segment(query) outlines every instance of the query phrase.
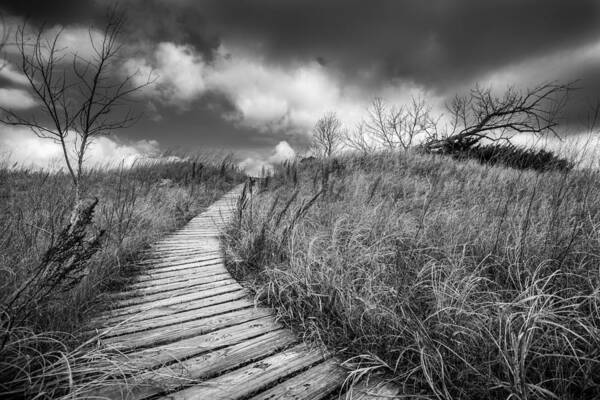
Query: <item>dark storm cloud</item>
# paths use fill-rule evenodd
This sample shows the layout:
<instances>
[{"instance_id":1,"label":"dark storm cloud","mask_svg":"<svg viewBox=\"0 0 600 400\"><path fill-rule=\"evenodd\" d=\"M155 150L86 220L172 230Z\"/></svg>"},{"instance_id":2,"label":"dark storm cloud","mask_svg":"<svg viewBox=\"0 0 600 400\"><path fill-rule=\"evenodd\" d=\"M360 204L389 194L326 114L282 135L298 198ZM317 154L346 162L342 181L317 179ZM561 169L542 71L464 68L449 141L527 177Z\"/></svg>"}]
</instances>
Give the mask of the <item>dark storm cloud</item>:
<instances>
[{"instance_id":1,"label":"dark storm cloud","mask_svg":"<svg viewBox=\"0 0 600 400\"><path fill-rule=\"evenodd\" d=\"M354 0L320 1L297 1L258 0L250 2L206 1L202 6L209 21L220 37L250 45L259 42L272 58L284 61L295 58L308 58L317 59L350 75L362 68L376 67L381 78L399 77L411 79L425 84L446 86L456 80L468 80L488 70L564 48L580 45L599 37L599 1L529 0L500 0L424 1L420 0L367 2Z\"/></svg>"},{"instance_id":2,"label":"dark storm cloud","mask_svg":"<svg viewBox=\"0 0 600 400\"><path fill-rule=\"evenodd\" d=\"M3 0L0 4L0 10L9 15L24 17L33 22L39 24L69 24L76 23L85 24L100 19L106 12L100 9L94 0L62 0L58 1L40 0Z\"/></svg>"},{"instance_id":3,"label":"dark storm cloud","mask_svg":"<svg viewBox=\"0 0 600 400\"><path fill-rule=\"evenodd\" d=\"M40 0L7 0L0 3L0 9L5 15L23 17L35 24L88 25L93 24L100 25L105 22L109 11L114 7L125 14L128 22L125 27L129 39L134 42L157 42L166 41L191 44L208 58L219 43L219 38L207 30L201 8L192 2L188 3L179 1L174 2L162 0L133 0L117 2L113 0L62 0L58 1Z\"/></svg>"},{"instance_id":4,"label":"dark storm cloud","mask_svg":"<svg viewBox=\"0 0 600 400\"><path fill-rule=\"evenodd\" d=\"M133 40L156 42L165 41L190 44L209 58L220 42L255 48L272 61L284 64L296 60L315 60L353 80L358 74L364 79L367 69L373 86L392 78L404 78L434 88L449 88L462 81L470 81L490 70L558 50L582 45L600 37L600 1L596 0L457 0L382 0L368 3L362 0L255 0L251 1L193 0L131 0L118 3L128 13ZM3 1L3 8L13 15L29 15L32 19L54 23L65 23L98 20L114 2L107 0L69 0L56 2L39 0Z\"/></svg>"},{"instance_id":5,"label":"dark storm cloud","mask_svg":"<svg viewBox=\"0 0 600 400\"><path fill-rule=\"evenodd\" d=\"M350 84L367 89L364 93L375 93L377 88L389 86L392 79L410 81L446 96L471 85L491 73L523 62L535 60L555 52L578 48L600 40L600 0L384 0L367 2L363 0L263 0L241 1L206 0L128 0L117 3L128 15L129 50L137 50L143 56L148 56L157 42L170 42L192 46L208 60L214 55L214 50L222 43L231 48L242 48L269 63L285 66L297 62L315 61L326 68L328 74L337 74L341 85ZM101 22L113 0L65 0L61 1L35 0L4 0L0 6L5 15L24 16L37 23L82 25ZM198 114L209 121L200 134L215 140L219 137L253 146L252 141L263 140L268 136L253 135L245 127L238 136L223 133L232 125L219 119L219 115L235 113L235 106L224 96L217 100L206 94L203 103L209 103L201 113L171 116L165 111L164 127L172 119L182 123L177 129L192 137L190 125L199 126ZM588 64L569 65L570 59L559 60L565 68L559 68L557 75L529 74L527 79L518 81L519 85L534 85L537 79L569 80L581 77L579 102L600 94L600 57ZM574 115L582 109L572 104L568 115ZM215 118L207 119L212 112Z\"/></svg>"},{"instance_id":6,"label":"dark storm cloud","mask_svg":"<svg viewBox=\"0 0 600 400\"><path fill-rule=\"evenodd\" d=\"M129 28L132 39L137 40L155 42L169 41L179 44L189 44L204 55L207 60L211 58L213 50L217 48L220 41L214 32L209 30L202 8L193 2L157 0L132 0L122 6L130 21ZM103 0L108 4L110 4L108 0Z\"/></svg>"}]
</instances>

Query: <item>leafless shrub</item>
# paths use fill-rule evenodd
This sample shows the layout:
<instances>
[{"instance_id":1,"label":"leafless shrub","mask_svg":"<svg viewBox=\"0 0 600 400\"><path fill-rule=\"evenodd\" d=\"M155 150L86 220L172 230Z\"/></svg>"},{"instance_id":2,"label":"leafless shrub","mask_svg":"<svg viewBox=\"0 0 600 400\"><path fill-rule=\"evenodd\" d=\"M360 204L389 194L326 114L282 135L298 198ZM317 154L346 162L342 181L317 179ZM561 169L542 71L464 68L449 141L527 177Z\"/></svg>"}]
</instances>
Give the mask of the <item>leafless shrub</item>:
<instances>
[{"instance_id":1,"label":"leafless shrub","mask_svg":"<svg viewBox=\"0 0 600 400\"><path fill-rule=\"evenodd\" d=\"M552 134L558 136L556 129L560 112L565 105L568 92L573 88L573 84L545 83L524 91L511 87L498 97L491 88L484 88L477 86L464 96L457 96L447 105L450 121L442 133L442 137L433 137L423 146L427 151L436 152L448 152L467 149L477 144L482 140L495 141L510 141L511 137L518 133L527 133L535 135Z\"/></svg>"},{"instance_id":2,"label":"leafless shrub","mask_svg":"<svg viewBox=\"0 0 600 400\"><path fill-rule=\"evenodd\" d=\"M355 128L351 130L347 130L344 136L344 143L347 147L364 155L372 153L376 150L376 143L370 139L365 130L365 125L364 121L358 124Z\"/></svg>"},{"instance_id":3,"label":"leafless shrub","mask_svg":"<svg viewBox=\"0 0 600 400\"><path fill-rule=\"evenodd\" d=\"M437 121L432 117L431 108L422 97L412 97L410 103L407 105L388 107L382 98L375 98L368 109L368 116L364 123L364 131L383 147L389 150L401 149L406 150L414 146L418 140L423 140L435 135L437 127Z\"/></svg>"}]
</instances>

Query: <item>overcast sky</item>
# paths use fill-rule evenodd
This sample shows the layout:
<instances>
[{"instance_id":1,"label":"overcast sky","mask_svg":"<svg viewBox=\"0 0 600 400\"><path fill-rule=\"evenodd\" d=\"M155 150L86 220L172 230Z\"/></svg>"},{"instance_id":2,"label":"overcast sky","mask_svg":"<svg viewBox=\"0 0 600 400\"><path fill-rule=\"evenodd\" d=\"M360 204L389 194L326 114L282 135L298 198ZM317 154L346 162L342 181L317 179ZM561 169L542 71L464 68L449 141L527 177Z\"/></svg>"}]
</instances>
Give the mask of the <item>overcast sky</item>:
<instances>
[{"instance_id":1,"label":"overcast sky","mask_svg":"<svg viewBox=\"0 0 600 400\"><path fill-rule=\"evenodd\" d=\"M366 104L376 95L398 104L417 92L440 106L447 98L478 83L502 87L509 85L530 86L543 81L581 79L568 114L571 122L582 116L588 103L600 95L600 2L583 0L429 0L356 1L352 0L257 0L253 1L153 0L129 0L118 3L127 12L122 71L154 71L158 84L138 95L136 107L146 112L138 125L117 133L97 150L98 158L108 151L130 156L145 151L178 147L187 149L217 147L239 151L247 165L278 160L303 149L315 120L327 111L336 111L349 127L363 116ZM114 1L102 0L44 1L0 1L0 7L9 30L26 18L34 25L44 24L50 29L63 28L64 45L73 51L85 51L87 35L82 33L90 26L101 27L107 9ZM25 109L35 107L16 65L10 64L0 72L0 104ZM21 157L46 157L47 148L36 148L26 132L0 127L0 144ZM11 61L11 53L3 57Z\"/></svg>"}]
</instances>

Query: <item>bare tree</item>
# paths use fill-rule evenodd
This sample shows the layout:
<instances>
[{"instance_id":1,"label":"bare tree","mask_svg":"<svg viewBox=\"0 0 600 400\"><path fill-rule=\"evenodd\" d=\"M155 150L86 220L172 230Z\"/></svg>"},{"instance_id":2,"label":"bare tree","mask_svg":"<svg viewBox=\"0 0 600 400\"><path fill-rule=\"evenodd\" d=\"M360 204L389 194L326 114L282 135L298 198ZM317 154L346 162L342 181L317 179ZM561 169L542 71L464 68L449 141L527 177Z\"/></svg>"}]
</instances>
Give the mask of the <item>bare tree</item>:
<instances>
[{"instance_id":1,"label":"bare tree","mask_svg":"<svg viewBox=\"0 0 600 400\"><path fill-rule=\"evenodd\" d=\"M496 96L490 87L485 89L477 86L467 96L456 96L447 107L450 117L449 127L447 127L443 137L433 137L423 146L426 150L436 152L443 152L468 149L483 140L497 141L501 140L508 141L517 133L529 133L537 135L550 134L558 135L555 129L558 124L558 116L566 102L567 93L573 88L572 84L545 83L523 92L512 87L506 90L502 96Z\"/></svg>"},{"instance_id":2,"label":"bare tree","mask_svg":"<svg viewBox=\"0 0 600 400\"><path fill-rule=\"evenodd\" d=\"M34 96L38 101L39 107L32 115L21 113L5 108L1 108L0 122L10 125L28 127L39 137L51 139L60 144L66 165L75 188L76 200L80 200L85 155L91 143L97 137L110 134L115 130L128 127L138 120L138 116L133 113L128 98L132 93L151 83L150 77L141 84L134 82L134 74L119 78L119 57L123 44L119 41L125 18L114 9L109 13L108 20L99 38L91 27L89 31L89 41L93 54L87 58L76 53L71 53L60 47L61 30L51 36L42 26L32 38L27 32L27 26L23 25L18 28L15 37L21 60L21 70L27 79ZM67 139L73 134L72 141Z\"/></svg>"},{"instance_id":3,"label":"bare tree","mask_svg":"<svg viewBox=\"0 0 600 400\"><path fill-rule=\"evenodd\" d=\"M356 125L355 129L351 130L346 130L343 139L344 144L349 148L353 150L357 151L363 154L368 154L373 152L376 148L376 144L374 140L369 136L365 130L365 122L363 121Z\"/></svg>"},{"instance_id":4,"label":"bare tree","mask_svg":"<svg viewBox=\"0 0 600 400\"><path fill-rule=\"evenodd\" d=\"M389 126L389 112L382 98L375 97L367 110L368 114L364 124L364 132L372 136L376 140L385 148L392 150L396 148L396 142L393 136L393 133Z\"/></svg>"},{"instance_id":5,"label":"bare tree","mask_svg":"<svg viewBox=\"0 0 600 400\"><path fill-rule=\"evenodd\" d=\"M334 155L338 151L341 146L343 138L345 134L340 120L335 112L330 112L319 119L315 125L313 131L312 145L311 148L317 154L328 158Z\"/></svg>"},{"instance_id":6,"label":"bare tree","mask_svg":"<svg viewBox=\"0 0 600 400\"><path fill-rule=\"evenodd\" d=\"M381 98L375 98L368 109L368 115L365 124L365 131L375 139L385 148L391 150L395 150L399 148L406 150L413 146L419 138L425 139L435 134L437 127L437 122L431 115L431 109L422 97L412 97L411 101L408 105L387 107Z\"/></svg>"}]
</instances>

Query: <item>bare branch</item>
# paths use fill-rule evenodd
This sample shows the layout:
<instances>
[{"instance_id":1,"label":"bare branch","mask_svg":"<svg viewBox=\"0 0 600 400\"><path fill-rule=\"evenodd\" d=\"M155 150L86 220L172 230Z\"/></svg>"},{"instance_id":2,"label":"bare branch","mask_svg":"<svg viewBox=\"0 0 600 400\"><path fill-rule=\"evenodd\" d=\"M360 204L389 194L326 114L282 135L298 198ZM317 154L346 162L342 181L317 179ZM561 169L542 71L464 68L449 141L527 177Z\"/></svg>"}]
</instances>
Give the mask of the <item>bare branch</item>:
<instances>
[{"instance_id":1,"label":"bare branch","mask_svg":"<svg viewBox=\"0 0 600 400\"><path fill-rule=\"evenodd\" d=\"M494 95L491 88L483 88L476 86L467 96L456 96L447 106L450 116L450 126L444 138L431 138L424 146L427 151L449 151L466 149L475 145L484 139L492 141L504 140L510 142L510 138L517 133L530 133L536 135L552 134L558 136L556 129L558 122L558 116L565 105L568 92L573 89L573 83L565 84L553 83L542 84L525 91L520 91L511 86L500 96Z\"/></svg>"},{"instance_id":2,"label":"bare branch","mask_svg":"<svg viewBox=\"0 0 600 400\"><path fill-rule=\"evenodd\" d=\"M427 105L424 99L419 97L412 97L410 104L403 106L394 106L389 109L381 98L375 98L368 109L368 115L365 124L365 133L376 139L380 145L389 150L395 150L399 148L406 150L415 145L416 141L426 137L430 137L437 129L437 121L432 118L431 113L431 107Z\"/></svg>"},{"instance_id":3,"label":"bare branch","mask_svg":"<svg viewBox=\"0 0 600 400\"><path fill-rule=\"evenodd\" d=\"M363 154L368 154L374 152L376 148L376 144L374 139L365 131L365 123L364 121L356 125L355 129L345 131L345 134L343 138L343 141L346 146L351 149L359 152Z\"/></svg>"}]
</instances>

